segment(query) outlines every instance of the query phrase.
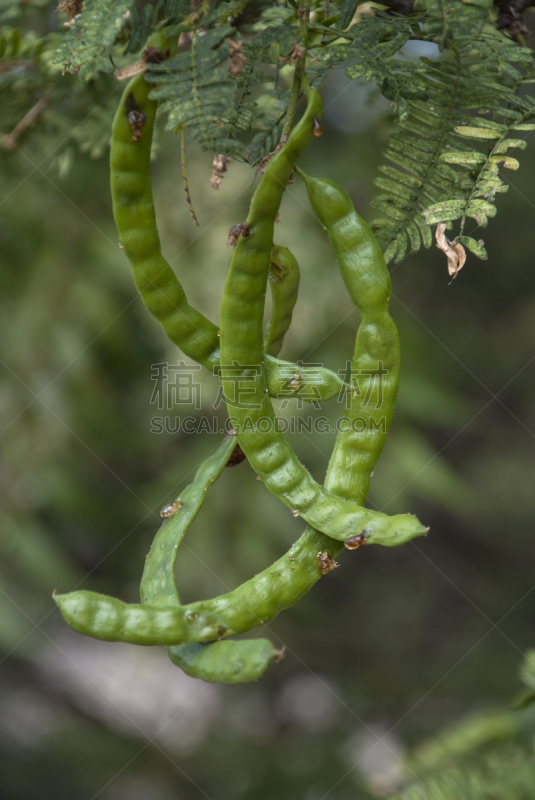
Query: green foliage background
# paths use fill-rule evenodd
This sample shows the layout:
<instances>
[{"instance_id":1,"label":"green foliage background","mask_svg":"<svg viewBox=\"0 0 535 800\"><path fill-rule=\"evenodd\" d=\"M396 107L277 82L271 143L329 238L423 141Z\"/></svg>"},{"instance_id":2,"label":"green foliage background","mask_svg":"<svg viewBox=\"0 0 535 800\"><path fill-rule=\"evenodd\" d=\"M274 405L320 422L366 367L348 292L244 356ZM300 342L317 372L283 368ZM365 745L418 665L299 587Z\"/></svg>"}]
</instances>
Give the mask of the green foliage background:
<instances>
[{"instance_id":1,"label":"green foliage background","mask_svg":"<svg viewBox=\"0 0 535 800\"><path fill-rule=\"evenodd\" d=\"M258 685L209 688L184 677L168 663L164 651L88 641L66 629L50 598L53 589L90 588L135 601L143 562L163 504L176 494L214 443L211 435L152 433L152 365L178 358L136 296L127 263L118 247L111 212L106 161L47 144L47 138L2 155L1 240L1 387L0 664L0 768L4 796L14 800L78 798L111 800L217 798L366 800L377 795L412 800L532 798L534 708L508 710L521 685L517 676L524 652L534 645L533 538L535 460L533 239L535 154L528 145L519 173L506 173L509 195L497 198L500 212L484 234L488 262L471 258L456 280L449 284L444 256L433 248L393 266L393 309L402 343L401 391L390 438L372 482L371 503L391 513L410 509L432 526L428 538L395 551L367 548L341 556L341 568L324 578L307 598L268 626L275 642L287 645L286 656ZM165 253L181 273L190 300L215 320L230 253L225 244L228 227L245 218L253 173L246 164L233 163L218 192L210 190L210 156L195 144L188 146L189 180L201 229L192 224L183 194L177 139L161 133L154 175L156 201ZM221 476L179 557L178 581L184 601L217 594L269 564L299 535L302 525L269 497L245 463ZM302 290L295 321L282 355L344 369L359 319L347 299L323 232L310 214L301 185L287 189L277 240L292 248L302 267ZM343 183L361 213L370 220L373 183L392 124L386 104L368 104L366 91L333 76L324 86L326 131L306 156L304 168ZM292 442L315 476L322 479L332 441L328 434L293 437ZM218 387L201 371L202 408L187 414L213 416ZM65 76L65 101L76 103L75 81ZM334 400L319 412L336 419L339 409ZM114 110L119 88L96 113ZM80 122L90 126L94 116L82 104ZM467 235L482 236L475 220ZM170 417L186 413L177 405Z\"/></svg>"}]
</instances>

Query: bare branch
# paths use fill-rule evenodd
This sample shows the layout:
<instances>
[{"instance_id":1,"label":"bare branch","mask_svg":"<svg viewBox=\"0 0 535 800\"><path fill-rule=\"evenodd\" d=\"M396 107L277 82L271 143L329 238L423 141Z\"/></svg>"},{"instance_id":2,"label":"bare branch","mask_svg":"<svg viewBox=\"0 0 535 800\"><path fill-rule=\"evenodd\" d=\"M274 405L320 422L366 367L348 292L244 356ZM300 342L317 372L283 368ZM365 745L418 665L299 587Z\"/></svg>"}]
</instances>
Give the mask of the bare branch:
<instances>
[{"instance_id":1,"label":"bare branch","mask_svg":"<svg viewBox=\"0 0 535 800\"><path fill-rule=\"evenodd\" d=\"M6 149L15 149L20 135L26 128L28 128L47 106L49 98L48 96L44 96L31 108L10 133L4 136L2 143Z\"/></svg>"}]
</instances>

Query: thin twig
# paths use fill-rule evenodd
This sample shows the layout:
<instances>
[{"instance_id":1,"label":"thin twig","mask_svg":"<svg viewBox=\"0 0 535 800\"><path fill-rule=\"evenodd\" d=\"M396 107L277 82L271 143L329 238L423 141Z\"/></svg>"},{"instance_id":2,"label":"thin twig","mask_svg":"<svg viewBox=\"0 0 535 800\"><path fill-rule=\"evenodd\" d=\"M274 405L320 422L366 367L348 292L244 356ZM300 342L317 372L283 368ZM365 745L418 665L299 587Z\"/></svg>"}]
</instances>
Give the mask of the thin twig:
<instances>
[{"instance_id":1,"label":"thin twig","mask_svg":"<svg viewBox=\"0 0 535 800\"><path fill-rule=\"evenodd\" d=\"M299 44L302 49L301 57L296 61L291 94L287 117L285 123L281 136L280 145L285 145L291 130L302 86L302 77L304 76L307 44L310 7L306 4L306 0L302 0L300 4L298 13L300 18L299 39Z\"/></svg>"},{"instance_id":2,"label":"thin twig","mask_svg":"<svg viewBox=\"0 0 535 800\"><path fill-rule=\"evenodd\" d=\"M187 203L193 220L198 227L199 223L193 207L189 190L189 185L187 176L186 161L185 134L185 130L183 126L181 129L181 159L182 173Z\"/></svg>"},{"instance_id":3,"label":"thin twig","mask_svg":"<svg viewBox=\"0 0 535 800\"><path fill-rule=\"evenodd\" d=\"M5 148L10 149L15 149L20 135L25 129L29 127L48 105L49 96L45 95L31 108L10 133L4 136L2 143Z\"/></svg>"}]
</instances>

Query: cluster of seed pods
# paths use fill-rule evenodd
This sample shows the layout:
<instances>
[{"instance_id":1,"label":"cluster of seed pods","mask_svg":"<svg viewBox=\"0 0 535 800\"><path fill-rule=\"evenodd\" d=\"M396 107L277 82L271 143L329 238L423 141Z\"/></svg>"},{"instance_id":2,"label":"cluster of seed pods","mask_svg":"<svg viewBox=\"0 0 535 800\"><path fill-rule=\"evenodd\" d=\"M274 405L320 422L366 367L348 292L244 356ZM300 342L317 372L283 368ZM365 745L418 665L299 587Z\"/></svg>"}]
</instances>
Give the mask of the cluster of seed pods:
<instances>
[{"instance_id":1,"label":"cluster of seed pods","mask_svg":"<svg viewBox=\"0 0 535 800\"><path fill-rule=\"evenodd\" d=\"M365 544L399 545L427 531L412 514L390 516L364 508L370 477L385 442L396 399L399 374L399 345L397 329L389 313L390 278L384 259L368 225L358 216L346 191L330 181L308 177L295 163L321 128L322 100L316 89L306 86L307 108L283 147L271 157L253 196L247 220L234 228L234 248L221 305L220 329L189 304L178 278L162 255L152 196L150 154L156 105L149 97L150 86L140 73L126 88L113 124L111 158L111 185L114 215L123 249L132 266L134 279L143 302L183 353L220 376L233 431L200 466L192 483L161 512L163 522L148 553L141 582L141 604L129 604L94 592L78 591L54 597L66 621L78 632L101 639L167 647L171 660L189 675L216 682L237 683L256 680L281 653L266 638L234 641L228 638L266 623L309 591L317 580L338 565L334 559L344 546L351 551ZM179 545L205 500L206 492L225 467L245 459L273 495L308 523L307 528L290 550L270 567L232 591L209 600L181 605L175 582L175 564ZM352 375L359 376L358 391L328 369L308 369L276 358L290 324L299 286L299 267L289 251L273 244L274 226L286 186L294 171L305 182L311 207L328 234L349 296L361 314L352 363ZM295 397L323 401L341 393L346 391L346 404L323 486L315 482L277 427L271 397ZM246 402L234 402L236 371L250 386ZM265 333L263 327L266 288L269 282L273 296L271 318Z\"/></svg>"}]
</instances>

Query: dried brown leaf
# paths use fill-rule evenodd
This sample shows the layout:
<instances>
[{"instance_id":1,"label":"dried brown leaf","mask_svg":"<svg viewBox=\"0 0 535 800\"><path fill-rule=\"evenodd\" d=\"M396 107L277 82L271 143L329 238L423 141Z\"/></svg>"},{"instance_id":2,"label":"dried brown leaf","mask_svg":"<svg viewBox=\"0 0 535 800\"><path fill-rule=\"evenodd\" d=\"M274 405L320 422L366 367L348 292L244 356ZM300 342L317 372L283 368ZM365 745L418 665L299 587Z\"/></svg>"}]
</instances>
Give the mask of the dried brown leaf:
<instances>
[{"instance_id":1,"label":"dried brown leaf","mask_svg":"<svg viewBox=\"0 0 535 800\"><path fill-rule=\"evenodd\" d=\"M445 234L446 226L445 222L437 225L436 234L436 246L446 254L447 258L448 272L451 277L455 278L466 262L466 252L464 246L457 242L452 243L447 238Z\"/></svg>"}]
</instances>

